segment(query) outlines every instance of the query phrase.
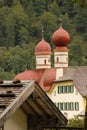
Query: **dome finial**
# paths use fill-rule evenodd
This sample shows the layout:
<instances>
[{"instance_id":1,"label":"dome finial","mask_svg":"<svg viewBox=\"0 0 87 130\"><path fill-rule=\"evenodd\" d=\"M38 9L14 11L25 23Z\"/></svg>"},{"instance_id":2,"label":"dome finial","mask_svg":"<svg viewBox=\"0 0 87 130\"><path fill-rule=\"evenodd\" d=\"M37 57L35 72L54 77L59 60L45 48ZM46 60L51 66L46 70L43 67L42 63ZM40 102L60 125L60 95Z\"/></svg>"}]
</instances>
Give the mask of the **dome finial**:
<instances>
[{"instance_id":1,"label":"dome finial","mask_svg":"<svg viewBox=\"0 0 87 130\"><path fill-rule=\"evenodd\" d=\"M42 38L44 38L44 30L42 25Z\"/></svg>"},{"instance_id":2,"label":"dome finial","mask_svg":"<svg viewBox=\"0 0 87 130\"><path fill-rule=\"evenodd\" d=\"M60 23L60 27L62 27L62 14L61 14L59 19Z\"/></svg>"},{"instance_id":3,"label":"dome finial","mask_svg":"<svg viewBox=\"0 0 87 130\"><path fill-rule=\"evenodd\" d=\"M26 69L28 69L28 64L26 64Z\"/></svg>"}]
</instances>

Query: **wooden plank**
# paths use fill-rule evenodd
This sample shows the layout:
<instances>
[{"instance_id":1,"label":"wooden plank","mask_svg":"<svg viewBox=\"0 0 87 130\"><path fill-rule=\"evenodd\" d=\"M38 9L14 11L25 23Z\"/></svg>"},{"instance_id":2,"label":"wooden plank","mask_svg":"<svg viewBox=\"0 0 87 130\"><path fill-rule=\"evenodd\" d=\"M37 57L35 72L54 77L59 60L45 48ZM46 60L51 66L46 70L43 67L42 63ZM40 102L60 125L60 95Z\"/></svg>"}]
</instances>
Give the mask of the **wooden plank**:
<instances>
[{"instance_id":1,"label":"wooden plank","mask_svg":"<svg viewBox=\"0 0 87 130\"><path fill-rule=\"evenodd\" d=\"M65 117L58 109L54 104L50 98L46 95L47 94L43 92L40 87L39 88L37 84L35 87L36 89L35 90L41 98L43 100L41 101L45 101L44 102L55 116L57 117L58 121L58 123L59 121L61 125L66 125L68 120L65 118Z\"/></svg>"},{"instance_id":2,"label":"wooden plank","mask_svg":"<svg viewBox=\"0 0 87 130\"><path fill-rule=\"evenodd\" d=\"M25 101L22 105L23 109L29 114L27 115L31 114L29 115L35 115L35 113L33 111Z\"/></svg>"},{"instance_id":3,"label":"wooden plank","mask_svg":"<svg viewBox=\"0 0 87 130\"><path fill-rule=\"evenodd\" d=\"M54 114L52 112L45 103L44 101L39 98L36 98L36 102L41 106L42 106L44 111L46 114L51 116L52 115Z\"/></svg>"},{"instance_id":4,"label":"wooden plank","mask_svg":"<svg viewBox=\"0 0 87 130\"><path fill-rule=\"evenodd\" d=\"M6 104L0 104L0 108L6 108Z\"/></svg>"},{"instance_id":5,"label":"wooden plank","mask_svg":"<svg viewBox=\"0 0 87 130\"><path fill-rule=\"evenodd\" d=\"M46 116L46 114L43 110L43 108L41 108L41 107L36 101L36 100L30 97L27 99L27 101L29 105L30 107L31 105L31 107L34 111L35 113L36 111L37 115L42 116Z\"/></svg>"},{"instance_id":6,"label":"wooden plank","mask_svg":"<svg viewBox=\"0 0 87 130\"><path fill-rule=\"evenodd\" d=\"M33 94L33 97L32 97L34 101L37 105L41 111L43 111L44 116L51 115L53 113L51 112L50 111L47 106L36 92L36 89Z\"/></svg>"},{"instance_id":7,"label":"wooden plank","mask_svg":"<svg viewBox=\"0 0 87 130\"><path fill-rule=\"evenodd\" d=\"M35 110L35 108L30 105L31 104L26 101L26 103L30 110L32 110L34 116L37 116L38 114Z\"/></svg>"},{"instance_id":8,"label":"wooden plank","mask_svg":"<svg viewBox=\"0 0 87 130\"><path fill-rule=\"evenodd\" d=\"M16 84L0 84L0 87L6 87L4 88L9 87L22 87L24 85L22 83L18 83Z\"/></svg>"},{"instance_id":9,"label":"wooden plank","mask_svg":"<svg viewBox=\"0 0 87 130\"><path fill-rule=\"evenodd\" d=\"M21 94L10 104L0 116L0 128L8 118L19 108L22 104L29 96L34 90L35 82L33 81L29 82L31 83L26 84L26 86L23 92L21 92Z\"/></svg>"},{"instance_id":10,"label":"wooden plank","mask_svg":"<svg viewBox=\"0 0 87 130\"><path fill-rule=\"evenodd\" d=\"M0 93L0 97L15 97L15 94L13 93L2 93L1 95Z\"/></svg>"},{"instance_id":11,"label":"wooden plank","mask_svg":"<svg viewBox=\"0 0 87 130\"><path fill-rule=\"evenodd\" d=\"M25 115L28 116L27 110L26 112L25 109L21 106L20 108Z\"/></svg>"}]
</instances>

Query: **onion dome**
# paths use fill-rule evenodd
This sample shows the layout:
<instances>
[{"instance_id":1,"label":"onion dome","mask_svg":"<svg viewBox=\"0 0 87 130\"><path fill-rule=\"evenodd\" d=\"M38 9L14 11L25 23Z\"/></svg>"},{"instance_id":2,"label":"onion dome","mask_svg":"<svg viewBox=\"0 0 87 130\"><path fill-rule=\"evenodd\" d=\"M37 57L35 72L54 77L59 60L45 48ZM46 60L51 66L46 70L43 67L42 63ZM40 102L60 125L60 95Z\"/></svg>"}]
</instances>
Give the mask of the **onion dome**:
<instances>
[{"instance_id":1,"label":"onion dome","mask_svg":"<svg viewBox=\"0 0 87 130\"><path fill-rule=\"evenodd\" d=\"M55 45L56 46L66 46L70 41L70 36L68 32L61 27L59 29L54 32L52 37L52 41Z\"/></svg>"},{"instance_id":2,"label":"onion dome","mask_svg":"<svg viewBox=\"0 0 87 130\"><path fill-rule=\"evenodd\" d=\"M46 54L52 54L50 44L49 46L49 42L48 44L44 39L43 37L42 40L36 45L35 50L35 55Z\"/></svg>"}]
</instances>

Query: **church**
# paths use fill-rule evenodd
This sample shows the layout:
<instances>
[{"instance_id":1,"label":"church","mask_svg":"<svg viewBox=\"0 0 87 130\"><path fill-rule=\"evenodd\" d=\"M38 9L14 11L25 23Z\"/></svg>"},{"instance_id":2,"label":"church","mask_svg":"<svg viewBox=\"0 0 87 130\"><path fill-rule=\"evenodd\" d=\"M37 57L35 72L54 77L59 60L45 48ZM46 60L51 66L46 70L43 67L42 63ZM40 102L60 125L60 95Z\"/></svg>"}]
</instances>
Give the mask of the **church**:
<instances>
[{"instance_id":1,"label":"church","mask_svg":"<svg viewBox=\"0 0 87 130\"><path fill-rule=\"evenodd\" d=\"M17 79L21 80L25 80L32 79L38 82L41 87L46 92L48 92L50 90L53 83L53 81L57 80L59 77L63 76L65 70L67 69L68 65L68 52L67 45L70 41L70 36L68 32L61 27L56 31L55 31L52 37L52 42L53 42L55 46L54 53L54 68L51 67L51 59L52 51L50 46L48 42L47 43L42 35L42 37L41 41L36 45L35 49L36 65L36 70L25 70L24 72L20 73L19 74L15 76L14 80L18 80Z\"/></svg>"},{"instance_id":2,"label":"church","mask_svg":"<svg viewBox=\"0 0 87 130\"><path fill-rule=\"evenodd\" d=\"M41 41L37 44L35 48L36 66L36 70L25 70L25 71L18 74L14 77L14 80L35 80L40 86L47 94L59 109L67 118L68 119L73 118L77 115L80 116L84 116L85 112L85 108L87 93L87 87L86 89L87 81L87 66L68 66L68 50L67 46L70 42L70 36L68 32L61 26L53 33L52 38L52 42L55 46L54 50L54 66L52 69L51 64L51 59L52 51L50 46L48 42L44 40L43 34Z\"/></svg>"}]
</instances>

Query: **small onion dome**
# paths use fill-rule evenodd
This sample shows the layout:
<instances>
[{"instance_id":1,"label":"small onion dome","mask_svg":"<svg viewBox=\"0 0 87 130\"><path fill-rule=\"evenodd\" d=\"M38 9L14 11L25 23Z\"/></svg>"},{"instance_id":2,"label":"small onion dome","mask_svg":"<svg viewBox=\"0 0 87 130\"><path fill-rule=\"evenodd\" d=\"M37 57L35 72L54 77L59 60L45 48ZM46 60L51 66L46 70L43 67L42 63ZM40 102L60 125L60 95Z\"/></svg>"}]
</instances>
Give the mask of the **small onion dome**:
<instances>
[{"instance_id":1,"label":"small onion dome","mask_svg":"<svg viewBox=\"0 0 87 130\"><path fill-rule=\"evenodd\" d=\"M36 45L35 50L35 55L46 54L52 54L50 44L49 46L49 42L48 44L44 39L43 37L42 40Z\"/></svg>"},{"instance_id":2,"label":"small onion dome","mask_svg":"<svg viewBox=\"0 0 87 130\"><path fill-rule=\"evenodd\" d=\"M52 37L52 41L55 45L56 46L66 46L70 41L70 36L68 32L61 27L59 29L54 32Z\"/></svg>"}]
</instances>

